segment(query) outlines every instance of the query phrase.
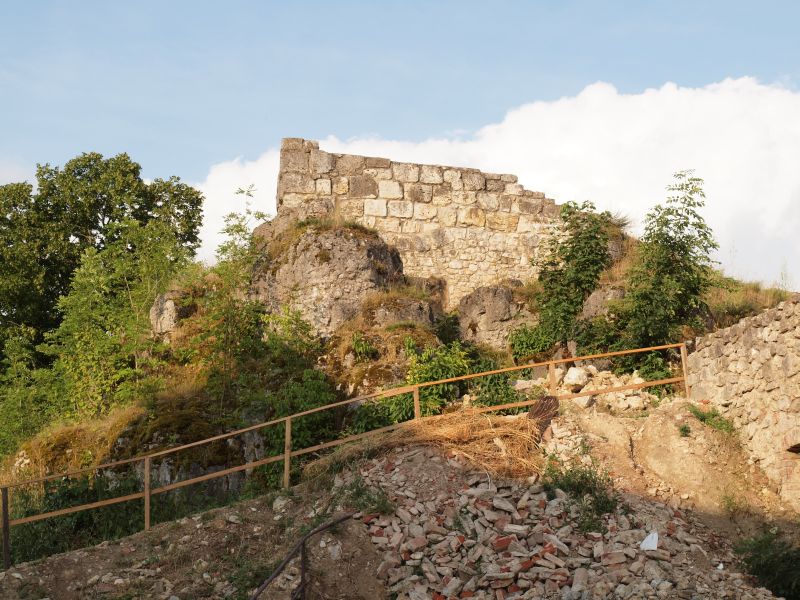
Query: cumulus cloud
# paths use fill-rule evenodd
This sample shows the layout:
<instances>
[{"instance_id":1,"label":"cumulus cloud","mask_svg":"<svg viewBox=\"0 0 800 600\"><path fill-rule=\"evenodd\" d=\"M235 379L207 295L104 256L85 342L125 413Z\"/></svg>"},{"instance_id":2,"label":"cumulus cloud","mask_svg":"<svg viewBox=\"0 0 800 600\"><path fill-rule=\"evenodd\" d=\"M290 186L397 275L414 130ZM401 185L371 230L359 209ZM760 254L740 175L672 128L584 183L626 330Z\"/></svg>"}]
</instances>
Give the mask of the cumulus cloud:
<instances>
[{"instance_id":1,"label":"cumulus cloud","mask_svg":"<svg viewBox=\"0 0 800 600\"><path fill-rule=\"evenodd\" d=\"M740 77L693 89L671 83L636 94L623 94L607 83L593 83L575 96L526 104L509 111L501 122L488 125L463 138L432 138L417 142L367 137L342 140L332 137L321 140L321 148L329 151L383 156L398 160L476 167L486 171L514 173L527 188L540 191L559 201L592 199L598 207L630 215L637 233L647 209L664 200L673 171L691 168L706 181L707 205L704 213L721 246L717 258L728 273L749 279L800 285L800 138L800 93L777 85L765 85L751 78ZM204 255L208 256L219 238L220 216L235 207L231 200L233 189L253 182L259 189L256 206L274 214L278 151L271 148L255 161L234 160L213 166L202 186L207 195Z\"/></svg>"}]
</instances>

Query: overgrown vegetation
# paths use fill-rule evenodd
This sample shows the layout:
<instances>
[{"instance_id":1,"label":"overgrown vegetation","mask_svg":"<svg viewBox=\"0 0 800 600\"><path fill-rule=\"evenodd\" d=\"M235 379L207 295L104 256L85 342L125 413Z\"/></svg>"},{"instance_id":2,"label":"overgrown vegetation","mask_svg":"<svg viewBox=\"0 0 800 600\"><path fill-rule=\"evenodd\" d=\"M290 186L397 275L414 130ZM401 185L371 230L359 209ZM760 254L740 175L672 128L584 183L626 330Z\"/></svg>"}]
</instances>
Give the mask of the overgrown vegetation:
<instances>
[{"instance_id":1,"label":"overgrown vegetation","mask_svg":"<svg viewBox=\"0 0 800 600\"><path fill-rule=\"evenodd\" d=\"M758 536L745 539L736 545L736 551L747 572L755 577L760 584L772 591L775 595L784 597L788 600L800 600L800 570L798 566L800 562L800 546L793 545L784 539L775 531L769 531Z\"/></svg>"}]
</instances>

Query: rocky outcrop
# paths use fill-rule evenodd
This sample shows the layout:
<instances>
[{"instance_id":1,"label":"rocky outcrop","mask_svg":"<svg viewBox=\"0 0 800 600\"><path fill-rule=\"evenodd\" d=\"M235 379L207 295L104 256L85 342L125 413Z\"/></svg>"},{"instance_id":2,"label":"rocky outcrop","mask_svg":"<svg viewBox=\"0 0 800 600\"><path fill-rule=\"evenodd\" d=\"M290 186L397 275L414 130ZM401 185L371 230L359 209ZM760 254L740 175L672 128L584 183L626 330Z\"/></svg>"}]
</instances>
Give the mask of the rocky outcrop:
<instances>
[{"instance_id":1,"label":"rocky outcrop","mask_svg":"<svg viewBox=\"0 0 800 600\"><path fill-rule=\"evenodd\" d=\"M579 316L580 319L588 320L599 316L603 316L607 314L609 309L609 303L624 298L626 292L620 286L602 286L592 292L585 301L581 312Z\"/></svg>"},{"instance_id":2,"label":"rocky outcrop","mask_svg":"<svg viewBox=\"0 0 800 600\"><path fill-rule=\"evenodd\" d=\"M789 450L800 441L800 298L796 297L758 315L744 319L733 326L697 339L694 352L688 356L688 373L693 400L707 403L732 421L740 432L742 440L754 460L764 471L786 501L800 511L800 455Z\"/></svg>"},{"instance_id":3,"label":"rocky outcrop","mask_svg":"<svg viewBox=\"0 0 800 600\"><path fill-rule=\"evenodd\" d=\"M264 303L271 311L287 305L296 310L323 336L329 336L343 323L357 314L365 297L402 279L402 264L399 254L376 235L360 228L340 227L307 227L278 255L270 257L260 268L253 281L251 294L253 298Z\"/></svg>"},{"instance_id":4,"label":"rocky outcrop","mask_svg":"<svg viewBox=\"0 0 800 600\"><path fill-rule=\"evenodd\" d=\"M157 296L150 310L149 315L152 332L158 336L162 336L168 341L170 335L177 327L180 321L192 315L196 310L196 306L190 302L188 296L185 292L177 290L173 290Z\"/></svg>"},{"instance_id":5,"label":"rocky outcrop","mask_svg":"<svg viewBox=\"0 0 800 600\"><path fill-rule=\"evenodd\" d=\"M515 329L525 324L533 324L538 320L528 309L524 298L516 297L515 289L520 284L506 283L480 287L461 299L458 306L459 324L463 339L475 343L486 344L498 349L506 349L508 345L508 336Z\"/></svg>"}]
</instances>

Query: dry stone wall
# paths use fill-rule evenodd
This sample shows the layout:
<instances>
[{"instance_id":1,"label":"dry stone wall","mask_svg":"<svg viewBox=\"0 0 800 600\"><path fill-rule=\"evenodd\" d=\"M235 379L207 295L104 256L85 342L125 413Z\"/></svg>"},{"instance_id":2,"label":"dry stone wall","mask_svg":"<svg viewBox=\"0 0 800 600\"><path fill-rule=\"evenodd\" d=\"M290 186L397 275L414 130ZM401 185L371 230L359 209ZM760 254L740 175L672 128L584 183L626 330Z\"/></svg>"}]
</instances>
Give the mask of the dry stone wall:
<instances>
[{"instance_id":1,"label":"dry stone wall","mask_svg":"<svg viewBox=\"0 0 800 600\"><path fill-rule=\"evenodd\" d=\"M447 283L446 305L453 307L465 296L477 288L507 279L526 280L537 274L530 261L540 253L543 241L554 233L558 222L558 206L542 193L525 190L514 175L486 173L473 169L394 162L389 159L329 153L319 149L318 142L288 137L282 143L277 199L279 213L294 212L299 218L332 216L376 229L384 240L397 248L401 255L405 274L416 277L438 277Z\"/></svg>"},{"instance_id":2,"label":"dry stone wall","mask_svg":"<svg viewBox=\"0 0 800 600\"><path fill-rule=\"evenodd\" d=\"M732 420L742 435L742 439L752 456L779 490L783 499L800 511L800 455L788 450L800 443L800 297L796 297L758 315L741 320L738 324L697 339L695 351L688 356L688 376L693 400L707 400L725 416Z\"/></svg>"}]
</instances>

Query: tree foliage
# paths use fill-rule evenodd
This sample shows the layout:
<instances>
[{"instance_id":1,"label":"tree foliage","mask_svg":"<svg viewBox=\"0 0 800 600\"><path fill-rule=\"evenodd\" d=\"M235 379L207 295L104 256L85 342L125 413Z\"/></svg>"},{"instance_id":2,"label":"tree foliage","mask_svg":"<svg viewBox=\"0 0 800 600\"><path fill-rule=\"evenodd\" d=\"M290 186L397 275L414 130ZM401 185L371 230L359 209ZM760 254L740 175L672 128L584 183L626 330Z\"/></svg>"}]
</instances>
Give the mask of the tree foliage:
<instances>
[{"instance_id":1,"label":"tree foliage","mask_svg":"<svg viewBox=\"0 0 800 600\"><path fill-rule=\"evenodd\" d=\"M198 233L201 221L202 194L174 177L147 183L141 178L140 166L123 153L106 160L98 153L85 153L69 161L61 168L45 164L38 166L36 191L28 182L0 186L0 341L16 326L32 327L40 341L44 332L56 328L61 320L57 300L69 292L72 277L88 248L100 252L121 234L120 225L132 221L144 225L151 221L158 221L172 231L180 246L192 254L199 244Z\"/></svg>"},{"instance_id":2,"label":"tree foliage","mask_svg":"<svg viewBox=\"0 0 800 600\"><path fill-rule=\"evenodd\" d=\"M643 347L675 341L679 336L681 325L695 325L705 308L703 297L712 283L713 275L711 253L718 248L712 232L699 212L705 204L702 179L693 176L691 171L681 171L674 174L675 182L666 188L672 193L664 204L656 205L645 218L645 229L635 261L628 274L628 289L620 313L627 343L633 347Z\"/></svg>"}]
</instances>

